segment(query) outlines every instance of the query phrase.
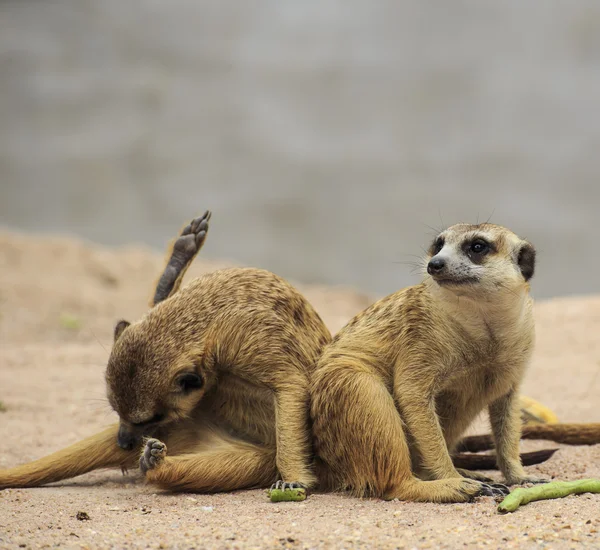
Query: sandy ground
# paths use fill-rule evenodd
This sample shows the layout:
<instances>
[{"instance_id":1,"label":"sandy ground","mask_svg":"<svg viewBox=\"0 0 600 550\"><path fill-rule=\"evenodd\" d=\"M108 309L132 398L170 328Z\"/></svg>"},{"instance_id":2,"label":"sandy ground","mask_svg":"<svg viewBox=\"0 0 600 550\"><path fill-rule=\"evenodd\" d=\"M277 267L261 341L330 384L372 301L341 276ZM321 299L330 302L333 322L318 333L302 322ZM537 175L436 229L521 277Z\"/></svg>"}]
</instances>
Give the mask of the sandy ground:
<instances>
[{"instance_id":1,"label":"sandy ground","mask_svg":"<svg viewBox=\"0 0 600 550\"><path fill-rule=\"evenodd\" d=\"M165 494L143 485L135 475L124 477L118 472L102 471L40 489L0 491L0 548L312 548L316 547L441 548L550 548L600 547L600 494L531 504L512 515L498 516L493 499L484 498L473 504L438 505L353 499L342 495L313 495L304 503L271 504L261 490L212 495ZM104 398L103 373L115 321L120 318L134 319L143 313L154 281L162 266L162 257L138 246L112 250L70 239L27 236L0 232L0 398L6 410L0 413L0 467L9 467L47 454L94 432L115 419ZM551 406L565 421L599 421L598 398L600 386L600 297L551 300L537 305L538 347L524 387L527 393ZM374 298L346 289L301 287L334 332ZM563 447L548 463L529 469L533 472L562 479L600 477L600 446L571 448ZM190 275L217 268L219 264L197 261ZM90 520L77 520L78 512L85 512ZM526 448L544 446L532 442Z\"/></svg>"}]
</instances>

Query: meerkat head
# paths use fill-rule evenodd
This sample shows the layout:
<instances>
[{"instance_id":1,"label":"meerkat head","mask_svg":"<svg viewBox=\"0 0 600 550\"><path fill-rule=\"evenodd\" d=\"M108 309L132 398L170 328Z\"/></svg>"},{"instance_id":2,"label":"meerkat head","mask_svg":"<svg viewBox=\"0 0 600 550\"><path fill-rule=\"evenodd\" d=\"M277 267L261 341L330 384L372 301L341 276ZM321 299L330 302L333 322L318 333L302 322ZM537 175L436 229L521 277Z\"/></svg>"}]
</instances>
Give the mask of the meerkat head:
<instances>
[{"instance_id":1,"label":"meerkat head","mask_svg":"<svg viewBox=\"0 0 600 550\"><path fill-rule=\"evenodd\" d=\"M183 345L163 332L149 329L145 321L132 324L121 320L115 327L113 348L110 355L106 372L107 394L109 402L120 418L118 443L121 448L131 449L140 444L143 437L151 436L161 427L174 421L188 417L203 396L206 390L207 375L202 367L199 354L186 350Z\"/></svg>"},{"instance_id":2,"label":"meerkat head","mask_svg":"<svg viewBox=\"0 0 600 550\"><path fill-rule=\"evenodd\" d=\"M511 231L501 226L486 223L477 225L459 224L452 226L441 233L435 238L428 251L426 258L426 268L429 278L438 286L461 295L468 295L472 293L496 293L503 290L514 293L518 289L528 290L528 282L534 274L535 262L535 248L528 242L521 239Z\"/></svg>"}]
</instances>

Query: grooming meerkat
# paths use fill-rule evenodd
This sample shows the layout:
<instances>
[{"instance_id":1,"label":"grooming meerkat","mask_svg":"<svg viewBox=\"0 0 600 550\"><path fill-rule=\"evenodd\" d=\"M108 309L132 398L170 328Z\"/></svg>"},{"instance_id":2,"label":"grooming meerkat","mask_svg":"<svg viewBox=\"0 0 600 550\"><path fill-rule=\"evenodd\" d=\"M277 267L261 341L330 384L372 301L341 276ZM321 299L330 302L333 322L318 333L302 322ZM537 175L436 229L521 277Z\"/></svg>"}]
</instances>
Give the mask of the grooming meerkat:
<instances>
[{"instance_id":1,"label":"grooming meerkat","mask_svg":"<svg viewBox=\"0 0 600 550\"><path fill-rule=\"evenodd\" d=\"M455 469L450 454L475 416L487 406L497 450L497 463L508 484L543 481L526 474L520 462L519 445L521 423L518 391L534 345L534 323L528 283L534 272L535 251L532 245L501 226L486 224L476 225L458 224L441 233L433 242L427 256L427 275L422 283L386 297L352 319L324 349L312 379L311 408L318 475L326 489L351 491L354 495L436 502L464 502L480 495L498 495L508 490L475 472Z\"/></svg>"},{"instance_id":2,"label":"grooming meerkat","mask_svg":"<svg viewBox=\"0 0 600 550\"><path fill-rule=\"evenodd\" d=\"M120 417L120 424L35 462L0 471L0 488L37 486L106 467L132 468L139 465L149 482L170 490L219 491L268 486L280 476L279 487L312 487L316 479L312 468L308 410L309 375L324 344L331 340L331 334L310 304L288 282L264 270L234 267L205 274L179 291L184 272L203 245L210 216L209 212L186 227L173 245L172 252L156 288L150 311L136 323L118 322L106 372L108 400ZM142 438L152 435L161 439L149 439L142 448Z\"/></svg>"}]
</instances>

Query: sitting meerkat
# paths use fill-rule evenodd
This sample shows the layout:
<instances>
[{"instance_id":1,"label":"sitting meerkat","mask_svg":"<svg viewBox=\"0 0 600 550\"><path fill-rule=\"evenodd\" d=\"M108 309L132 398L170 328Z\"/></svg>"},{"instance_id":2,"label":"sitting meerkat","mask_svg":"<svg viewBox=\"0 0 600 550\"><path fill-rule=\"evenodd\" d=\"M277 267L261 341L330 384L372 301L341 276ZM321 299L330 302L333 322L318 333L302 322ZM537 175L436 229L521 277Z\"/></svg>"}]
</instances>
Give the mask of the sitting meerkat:
<instances>
[{"instance_id":1,"label":"sitting meerkat","mask_svg":"<svg viewBox=\"0 0 600 550\"><path fill-rule=\"evenodd\" d=\"M354 495L429 502L464 502L481 495L501 495L509 490L476 473L455 468L450 455L468 426L482 409L488 409L497 452L497 464L509 485L544 481L526 474L520 462L519 448L521 422L518 391L534 346L534 322L528 284L534 273L535 247L505 228L490 224L457 224L442 232L433 242L426 257L426 275L422 283L385 297L352 319L325 348L319 360L311 383L311 411L318 476L325 489L351 491Z\"/></svg>"},{"instance_id":2,"label":"sitting meerkat","mask_svg":"<svg viewBox=\"0 0 600 550\"><path fill-rule=\"evenodd\" d=\"M210 213L192 221L176 240L147 314L136 323L118 322L106 372L108 400L121 419L119 424L44 458L10 469L0 471L0 488L37 486L107 467L133 468L139 464L148 481L166 489L206 492L269 486L279 478L278 488L312 487L315 483L308 412L309 375L324 345L332 339L329 331L307 300L286 281L265 270L246 268L223 269L202 276L179 290L184 273L205 241ZM156 439L142 440L153 435Z\"/></svg>"}]
</instances>

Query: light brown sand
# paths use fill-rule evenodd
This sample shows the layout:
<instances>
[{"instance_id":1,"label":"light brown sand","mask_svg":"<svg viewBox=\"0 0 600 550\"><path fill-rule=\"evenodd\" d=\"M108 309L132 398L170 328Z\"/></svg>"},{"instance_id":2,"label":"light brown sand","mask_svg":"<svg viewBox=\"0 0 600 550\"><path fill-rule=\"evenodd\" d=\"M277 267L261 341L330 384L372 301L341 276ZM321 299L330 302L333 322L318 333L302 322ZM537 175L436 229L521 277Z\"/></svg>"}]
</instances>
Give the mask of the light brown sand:
<instances>
[{"instance_id":1,"label":"light brown sand","mask_svg":"<svg viewBox=\"0 0 600 550\"><path fill-rule=\"evenodd\" d=\"M60 547L65 548L300 548L328 547L429 548L568 548L581 546L600 547L600 494L530 504L513 515L498 516L493 499L486 498L472 504L439 505L352 499L342 495L311 495L305 503L270 504L261 490L214 495L162 494L140 483L135 475L124 477L118 472L104 470L44 488L0 491L0 548ZM142 247L111 250L74 240L0 233L0 398L7 411L0 413L0 467L12 466L47 454L94 432L116 418L104 401L103 373L114 322L120 318L135 319L145 311L147 299L163 259ZM549 405L566 421L599 421L600 359L600 297L551 300L537 306L538 346L524 391ZM301 288L334 332L373 298L343 289L305 287ZM530 471L563 479L600 477L600 446L572 448L564 447L547 463ZM217 268L217 264L197 261L190 275ZM76 519L77 512L87 512L89 521ZM531 442L528 449L545 445Z\"/></svg>"}]
</instances>

